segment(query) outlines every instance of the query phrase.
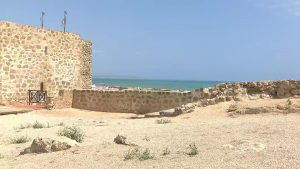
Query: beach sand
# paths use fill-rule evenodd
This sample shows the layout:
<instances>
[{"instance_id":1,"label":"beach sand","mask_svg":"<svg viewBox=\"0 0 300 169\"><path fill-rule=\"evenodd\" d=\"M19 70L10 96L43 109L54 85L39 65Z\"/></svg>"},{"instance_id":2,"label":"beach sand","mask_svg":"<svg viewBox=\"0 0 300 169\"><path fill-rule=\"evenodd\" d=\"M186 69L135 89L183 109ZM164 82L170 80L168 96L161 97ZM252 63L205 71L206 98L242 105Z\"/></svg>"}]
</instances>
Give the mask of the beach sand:
<instances>
[{"instance_id":1,"label":"beach sand","mask_svg":"<svg viewBox=\"0 0 300 169\"><path fill-rule=\"evenodd\" d=\"M39 169L58 168L62 169L111 168L180 168L248 168L296 168L300 166L300 112L288 113L271 112L260 114L228 116L227 109L234 102L226 102L206 107L196 108L194 112L170 118L171 123L163 124L157 124L155 121L162 118L152 118L132 119L136 114L95 112L74 109L52 110L37 110L29 113L0 116L0 168ZM41 137L56 138L58 131L67 126L74 126L81 127L85 134L84 140L79 147L73 147L67 150L53 153L18 155L22 150L30 145L34 138ZM113 140L119 134L126 136L127 140L137 145L140 150L149 149L154 158L149 160L141 161L137 159L124 160L125 154L135 147L115 144ZM282 105L286 103L287 99L264 99L262 100L250 100L239 102L240 106L255 107L260 107ZM50 125L50 128L35 129L31 128L19 129L21 124L33 123L36 121ZM18 136L26 136L32 140L23 144L10 144L10 139ZM187 155L189 145L194 143L198 149L199 154L192 156ZM300 99L292 99L293 106L300 106ZM170 155L162 155L165 148L170 150Z\"/></svg>"}]
</instances>

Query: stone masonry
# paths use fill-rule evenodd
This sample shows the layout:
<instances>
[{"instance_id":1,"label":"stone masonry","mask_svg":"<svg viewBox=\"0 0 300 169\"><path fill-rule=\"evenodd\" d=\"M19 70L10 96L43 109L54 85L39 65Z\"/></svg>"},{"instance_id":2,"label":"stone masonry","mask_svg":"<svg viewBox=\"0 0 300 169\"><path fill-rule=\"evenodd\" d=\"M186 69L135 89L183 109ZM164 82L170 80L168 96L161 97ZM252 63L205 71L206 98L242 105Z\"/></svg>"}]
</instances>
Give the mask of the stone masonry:
<instances>
[{"instance_id":1,"label":"stone masonry","mask_svg":"<svg viewBox=\"0 0 300 169\"><path fill-rule=\"evenodd\" d=\"M57 97L60 90L87 89L91 88L91 54L92 56L91 42L86 41L81 39L79 35L71 33L65 33L58 31L17 24L9 22L0 21L0 103L8 104L19 103L25 103L29 100L27 99L28 90L36 90L40 89L40 83L44 83L44 89L48 92L48 96Z\"/></svg>"},{"instance_id":2,"label":"stone masonry","mask_svg":"<svg viewBox=\"0 0 300 169\"><path fill-rule=\"evenodd\" d=\"M177 107L188 103L192 103L198 106L205 106L227 101L240 101L244 99L283 98L296 97L300 97L300 80L288 80L284 81L272 81L250 82L226 83L222 83L210 88L205 88L199 89L189 92L163 91L141 91L137 90L119 91L84 90L62 91L61 90L59 100L55 103L57 108L63 108L70 107L95 111L112 112L119 112L143 114L151 112L159 111Z\"/></svg>"}]
</instances>

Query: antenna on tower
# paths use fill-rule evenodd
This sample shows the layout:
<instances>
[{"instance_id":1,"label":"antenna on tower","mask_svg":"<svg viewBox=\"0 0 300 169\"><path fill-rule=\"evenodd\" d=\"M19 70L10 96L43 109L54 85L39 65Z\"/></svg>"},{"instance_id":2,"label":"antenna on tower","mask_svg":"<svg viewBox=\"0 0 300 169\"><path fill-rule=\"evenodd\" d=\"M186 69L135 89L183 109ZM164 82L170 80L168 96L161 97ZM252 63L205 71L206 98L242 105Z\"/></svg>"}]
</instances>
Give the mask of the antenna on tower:
<instances>
[{"instance_id":1,"label":"antenna on tower","mask_svg":"<svg viewBox=\"0 0 300 169\"><path fill-rule=\"evenodd\" d=\"M45 12L42 11L42 15L40 19L41 23L41 28L45 27L44 26L44 20Z\"/></svg>"},{"instance_id":2,"label":"antenna on tower","mask_svg":"<svg viewBox=\"0 0 300 169\"><path fill-rule=\"evenodd\" d=\"M64 28L64 34L66 31L67 17L67 11L64 11L64 17L61 23Z\"/></svg>"}]
</instances>

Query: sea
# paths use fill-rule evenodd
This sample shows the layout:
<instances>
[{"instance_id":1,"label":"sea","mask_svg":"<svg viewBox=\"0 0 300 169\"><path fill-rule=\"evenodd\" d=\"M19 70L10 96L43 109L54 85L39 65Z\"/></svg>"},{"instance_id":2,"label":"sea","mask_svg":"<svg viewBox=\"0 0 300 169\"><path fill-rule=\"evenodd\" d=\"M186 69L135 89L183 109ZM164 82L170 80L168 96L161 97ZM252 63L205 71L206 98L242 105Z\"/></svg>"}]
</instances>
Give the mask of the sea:
<instances>
[{"instance_id":1,"label":"sea","mask_svg":"<svg viewBox=\"0 0 300 169\"><path fill-rule=\"evenodd\" d=\"M162 80L142 79L124 79L104 78L93 78L93 84L97 86L106 86L115 87L136 88L148 88L157 89L178 90L187 90L191 91L192 90L201 88L212 87L219 83L224 83L220 81L204 81L184 80Z\"/></svg>"}]
</instances>

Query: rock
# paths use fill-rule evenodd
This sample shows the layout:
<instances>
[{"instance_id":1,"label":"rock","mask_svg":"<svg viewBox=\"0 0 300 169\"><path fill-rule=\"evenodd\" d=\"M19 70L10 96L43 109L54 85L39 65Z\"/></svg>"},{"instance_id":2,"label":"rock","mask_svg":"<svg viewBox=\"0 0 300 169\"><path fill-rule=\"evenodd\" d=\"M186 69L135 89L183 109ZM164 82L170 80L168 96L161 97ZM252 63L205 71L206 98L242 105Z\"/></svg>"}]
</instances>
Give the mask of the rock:
<instances>
[{"instance_id":1,"label":"rock","mask_svg":"<svg viewBox=\"0 0 300 169\"><path fill-rule=\"evenodd\" d=\"M63 142L55 140L48 138L37 138L35 139L34 139L30 147L26 148L23 152L19 153L22 155L22 154L35 153L47 153L59 151L66 150L72 147L71 146L71 145L66 142Z\"/></svg>"},{"instance_id":2,"label":"rock","mask_svg":"<svg viewBox=\"0 0 300 169\"><path fill-rule=\"evenodd\" d=\"M117 144L119 144L131 146L138 146L136 144L126 141L127 138L124 136L118 134L114 139L114 142Z\"/></svg>"},{"instance_id":3,"label":"rock","mask_svg":"<svg viewBox=\"0 0 300 169\"><path fill-rule=\"evenodd\" d=\"M275 107L279 110L287 110L289 108L287 106L279 105L278 105Z\"/></svg>"},{"instance_id":4,"label":"rock","mask_svg":"<svg viewBox=\"0 0 300 169\"><path fill-rule=\"evenodd\" d=\"M227 110L227 112L232 112L238 110L239 107L238 104L231 104Z\"/></svg>"},{"instance_id":5,"label":"rock","mask_svg":"<svg viewBox=\"0 0 300 169\"><path fill-rule=\"evenodd\" d=\"M176 112L176 108L173 109L171 109L160 111L159 114L161 116L167 116L165 117L171 116L175 116L180 115L178 113L180 112Z\"/></svg>"},{"instance_id":6,"label":"rock","mask_svg":"<svg viewBox=\"0 0 300 169\"><path fill-rule=\"evenodd\" d=\"M271 111L272 110L268 107L250 107L252 108L246 107L248 108L244 108L236 110L236 114L254 114L267 113Z\"/></svg>"},{"instance_id":7,"label":"rock","mask_svg":"<svg viewBox=\"0 0 300 169\"><path fill-rule=\"evenodd\" d=\"M151 112L153 113L148 113L144 115L136 115L136 118L140 118L145 117L145 118L158 117L160 116L160 113L158 112Z\"/></svg>"},{"instance_id":8,"label":"rock","mask_svg":"<svg viewBox=\"0 0 300 169\"><path fill-rule=\"evenodd\" d=\"M216 104L215 98L211 99L207 99L207 103L208 105L212 105Z\"/></svg>"},{"instance_id":9,"label":"rock","mask_svg":"<svg viewBox=\"0 0 300 169\"><path fill-rule=\"evenodd\" d=\"M226 96L226 101L232 101L233 100L233 96Z\"/></svg>"},{"instance_id":10,"label":"rock","mask_svg":"<svg viewBox=\"0 0 300 169\"><path fill-rule=\"evenodd\" d=\"M276 91L277 93L277 97L279 98L283 98L290 97L291 95L290 91L291 87L289 84L289 81L280 81L278 85L278 87Z\"/></svg>"},{"instance_id":11,"label":"rock","mask_svg":"<svg viewBox=\"0 0 300 169\"><path fill-rule=\"evenodd\" d=\"M296 95L300 95L300 89L292 89L291 92L291 94Z\"/></svg>"},{"instance_id":12,"label":"rock","mask_svg":"<svg viewBox=\"0 0 300 169\"><path fill-rule=\"evenodd\" d=\"M47 138L37 138L35 139L34 139L31 145L30 150L31 153L47 153L51 152L52 140Z\"/></svg>"},{"instance_id":13,"label":"rock","mask_svg":"<svg viewBox=\"0 0 300 169\"><path fill-rule=\"evenodd\" d=\"M191 103L187 103L189 104L183 105L180 107L175 108L175 114L179 115L180 114L189 113L193 111L194 111L195 105L196 104Z\"/></svg>"},{"instance_id":14,"label":"rock","mask_svg":"<svg viewBox=\"0 0 300 169\"><path fill-rule=\"evenodd\" d=\"M246 94L238 94L234 97L234 101L240 101L247 100L248 99L248 95Z\"/></svg>"},{"instance_id":15,"label":"rock","mask_svg":"<svg viewBox=\"0 0 300 169\"><path fill-rule=\"evenodd\" d=\"M53 141L52 142L51 151L54 152L59 151L66 150L72 147L70 146L72 145L70 145L65 142L60 142L55 140Z\"/></svg>"},{"instance_id":16,"label":"rock","mask_svg":"<svg viewBox=\"0 0 300 169\"><path fill-rule=\"evenodd\" d=\"M217 96L215 100L217 102L225 102L226 101L226 97L224 96Z\"/></svg>"},{"instance_id":17,"label":"rock","mask_svg":"<svg viewBox=\"0 0 300 169\"><path fill-rule=\"evenodd\" d=\"M164 110L159 112L160 116L170 117L174 116L178 116L178 115L186 113L189 113L195 110L193 109L200 103L190 103L183 105L179 107L173 108L175 109Z\"/></svg>"},{"instance_id":18,"label":"rock","mask_svg":"<svg viewBox=\"0 0 300 169\"><path fill-rule=\"evenodd\" d=\"M116 135L118 136L114 138L114 142L117 144L120 144L127 145L126 141L126 137L121 135Z\"/></svg>"}]
</instances>

